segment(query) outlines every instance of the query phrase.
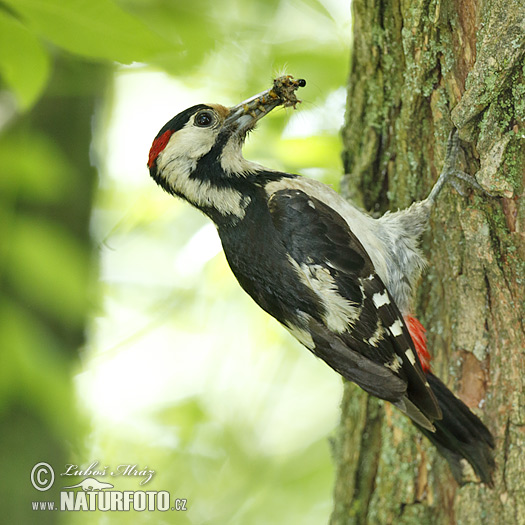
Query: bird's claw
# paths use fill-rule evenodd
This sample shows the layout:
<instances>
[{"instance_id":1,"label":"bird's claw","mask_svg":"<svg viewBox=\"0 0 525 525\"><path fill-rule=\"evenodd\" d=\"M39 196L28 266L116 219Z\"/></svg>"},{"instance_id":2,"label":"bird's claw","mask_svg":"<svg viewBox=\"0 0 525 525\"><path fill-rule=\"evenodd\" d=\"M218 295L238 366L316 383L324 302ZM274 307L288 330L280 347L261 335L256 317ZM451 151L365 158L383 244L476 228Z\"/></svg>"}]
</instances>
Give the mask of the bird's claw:
<instances>
[{"instance_id":1,"label":"bird's claw","mask_svg":"<svg viewBox=\"0 0 525 525\"><path fill-rule=\"evenodd\" d=\"M467 194L464 189L462 185L458 183L458 179L465 182L471 187L477 190L490 197L494 197L494 195L489 192L480 185L474 176L460 170L454 170L451 176L456 177L450 181L452 185L461 196L465 197Z\"/></svg>"},{"instance_id":2,"label":"bird's claw","mask_svg":"<svg viewBox=\"0 0 525 525\"><path fill-rule=\"evenodd\" d=\"M491 196L485 189L480 186L475 177L465 172L458 168L458 156L461 149L458 131L454 128L451 132L448 139L445 159L441 173L429 197L432 201L436 198L445 183L449 182L458 193L463 197L467 196L464 186L458 182L463 181L469 186L481 191L486 195Z\"/></svg>"}]
</instances>

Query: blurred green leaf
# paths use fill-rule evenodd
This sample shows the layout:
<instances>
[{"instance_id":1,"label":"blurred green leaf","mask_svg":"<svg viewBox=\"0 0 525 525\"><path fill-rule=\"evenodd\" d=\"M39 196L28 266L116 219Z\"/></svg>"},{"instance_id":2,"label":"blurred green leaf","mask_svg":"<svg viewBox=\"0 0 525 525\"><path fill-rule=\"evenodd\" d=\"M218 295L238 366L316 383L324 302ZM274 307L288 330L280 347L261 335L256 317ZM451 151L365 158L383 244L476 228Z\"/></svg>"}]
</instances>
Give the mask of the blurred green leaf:
<instances>
[{"instance_id":1,"label":"blurred green leaf","mask_svg":"<svg viewBox=\"0 0 525 525\"><path fill-rule=\"evenodd\" d=\"M19 215L12 226L6 272L15 289L30 305L35 304L75 326L80 325L83 321L86 305L86 287L89 269L89 255L78 241L61 226L44 219L25 215Z\"/></svg>"},{"instance_id":2,"label":"blurred green leaf","mask_svg":"<svg viewBox=\"0 0 525 525\"><path fill-rule=\"evenodd\" d=\"M164 54L161 58L160 63L167 68L180 73L180 67L191 69L199 66L205 54L210 53L218 43L220 30L220 21L212 17L210 13L210 2L206 0L195 0L191 2L174 2L170 0L150 0L137 2L127 2L130 11L140 20L172 44L181 53L173 54Z\"/></svg>"},{"instance_id":3,"label":"blurred green leaf","mask_svg":"<svg viewBox=\"0 0 525 525\"><path fill-rule=\"evenodd\" d=\"M250 53L250 47L253 42L260 42L262 36L272 24L272 19L281 0L252 1L248 2L241 0L224 0L217 2L206 0L194 0L190 2L175 2L171 0L121 0L121 4L125 6L149 27L160 34L169 41L180 47L182 53L176 56L167 54L162 57L161 65L167 70L180 75L181 67L185 68L184 75L203 65L207 58L223 52L225 46L232 44L239 57L235 60L239 62ZM265 53L268 49L259 49L259 56ZM209 69L208 74L214 74Z\"/></svg>"},{"instance_id":4,"label":"blurred green leaf","mask_svg":"<svg viewBox=\"0 0 525 525\"><path fill-rule=\"evenodd\" d=\"M0 179L0 191L12 199L16 197L25 201L46 202L44 203L55 202L71 192L72 173L75 168L70 164L60 148L49 138L35 130L24 130L14 133L0 135L0 155L4 174Z\"/></svg>"},{"instance_id":5,"label":"blurred green leaf","mask_svg":"<svg viewBox=\"0 0 525 525\"><path fill-rule=\"evenodd\" d=\"M328 411L318 407L338 404L323 394L323 381L316 367L307 375L309 355L295 365L299 351L235 283L223 254L213 256L211 239L199 234L206 220L186 205L166 198L144 176L146 187L126 180L127 163L118 177L102 178L91 227L101 232L103 312L91 310L93 333L78 382L77 394L87 405L95 423L72 461L79 464L97 459L106 464L140 463L158 471L148 489L166 490L188 499L190 512L177 514L177 523L298 523L312 525L325 522L329 514L332 471L326 439L331 424L319 420ZM4 0L18 19L6 18L31 39L47 62L49 56L58 62L45 97L23 125L10 127L0 141L2 165L0 220L1 275L7 298L0 301L0 347L7 352L0 368L0 402L19 401L55 428L64 425L61 443L70 437L64 419L72 416L71 369L62 356L69 330L81 333L90 271L88 239L75 238L76 223L61 209L89 193L88 140L91 107L112 103L102 80L114 61L160 66L177 77L174 99L178 84L210 94L203 99L234 104L268 87L273 78L284 71L307 80L299 110L315 110L326 102L327 93L346 83L347 47L341 33L340 7L332 0L193 0ZM249 158L292 173L314 167L323 175L339 172L339 139L322 135L328 127L310 125L315 138L279 139L293 110L273 111L250 141ZM155 88L138 88L133 103L126 106L118 133L127 159L134 148L133 131L145 125L137 107L162 111ZM167 515L73 513L68 522L165 523ZM1 55L10 53L5 63L29 68L32 56L15 48L3 33ZM90 157L98 162L118 153L106 129L94 127L106 149ZM128 98L129 86L112 101ZM17 89L37 89L29 81ZM308 396L313 382L317 386L311 402ZM79 137L78 142L61 141L65 137ZM74 337L71 347L82 344ZM252 376L250 366L261 371Z\"/></svg>"},{"instance_id":6,"label":"blurred green leaf","mask_svg":"<svg viewBox=\"0 0 525 525\"><path fill-rule=\"evenodd\" d=\"M2 365L0 369L0 410L14 399L34 408L45 420L51 422L55 428L56 434L63 439L70 433L72 425L71 419L73 398L73 388L69 363L60 351L60 340L54 337L48 328L21 305L3 298L0 304L0 344L3 354Z\"/></svg>"},{"instance_id":7,"label":"blurred green leaf","mask_svg":"<svg viewBox=\"0 0 525 525\"><path fill-rule=\"evenodd\" d=\"M22 109L29 109L40 95L46 84L50 68L48 56L35 35L14 18L0 10L0 72L5 82L13 91Z\"/></svg>"},{"instance_id":8,"label":"blurred green leaf","mask_svg":"<svg viewBox=\"0 0 525 525\"><path fill-rule=\"evenodd\" d=\"M20 14L29 27L55 44L69 51L83 56L120 62L128 64L135 61L145 61L157 55L176 50L168 42L150 30L137 18L127 13L110 0L5 0L13 10Z\"/></svg>"}]
</instances>

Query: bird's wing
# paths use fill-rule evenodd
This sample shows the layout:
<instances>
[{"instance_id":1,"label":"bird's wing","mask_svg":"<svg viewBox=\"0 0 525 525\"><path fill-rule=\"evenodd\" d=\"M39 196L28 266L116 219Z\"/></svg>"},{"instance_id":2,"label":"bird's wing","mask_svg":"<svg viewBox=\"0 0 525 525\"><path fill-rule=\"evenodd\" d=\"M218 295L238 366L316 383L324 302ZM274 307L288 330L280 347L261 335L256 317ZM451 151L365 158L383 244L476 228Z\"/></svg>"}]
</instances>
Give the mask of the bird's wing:
<instances>
[{"instance_id":1,"label":"bird's wing","mask_svg":"<svg viewBox=\"0 0 525 525\"><path fill-rule=\"evenodd\" d=\"M441 414L436 399L429 386L403 318L389 292L375 271L369 256L344 219L334 210L319 200L298 189L281 189L270 195L268 206L274 226L300 279L319 296L324 308L321 320L302 315L316 348L311 350L343 375L374 395L391 401L410 416L411 407L402 405L412 403L431 420L439 418Z\"/></svg>"}]
</instances>

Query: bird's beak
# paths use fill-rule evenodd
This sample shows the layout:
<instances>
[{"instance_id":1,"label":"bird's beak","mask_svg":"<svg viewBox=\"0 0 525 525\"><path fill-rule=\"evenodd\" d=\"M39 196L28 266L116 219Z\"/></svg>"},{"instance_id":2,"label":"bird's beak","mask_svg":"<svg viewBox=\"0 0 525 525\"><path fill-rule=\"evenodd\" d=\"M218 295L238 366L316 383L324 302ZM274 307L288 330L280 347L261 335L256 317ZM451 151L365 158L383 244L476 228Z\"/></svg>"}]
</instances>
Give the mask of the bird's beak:
<instances>
[{"instance_id":1,"label":"bird's beak","mask_svg":"<svg viewBox=\"0 0 525 525\"><path fill-rule=\"evenodd\" d=\"M287 75L275 79L272 88L267 90L252 97L229 109L229 113L225 121L225 126L231 127L234 131L240 135L244 135L255 126L256 122L276 107L282 105L285 107L291 106L295 108L296 104L300 102L295 95L297 88L306 86L306 81L302 79L294 79L291 75Z\"/></svg>"}]
</instances>

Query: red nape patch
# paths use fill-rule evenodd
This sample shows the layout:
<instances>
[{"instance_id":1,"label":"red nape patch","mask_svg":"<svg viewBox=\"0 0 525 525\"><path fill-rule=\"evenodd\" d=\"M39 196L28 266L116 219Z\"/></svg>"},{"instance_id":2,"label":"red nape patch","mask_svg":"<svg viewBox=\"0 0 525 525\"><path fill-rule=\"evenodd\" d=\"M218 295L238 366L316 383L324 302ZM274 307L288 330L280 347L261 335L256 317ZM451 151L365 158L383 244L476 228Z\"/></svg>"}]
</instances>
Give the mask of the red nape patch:
<instances>
[{"instance_id":1,"label":"red nape patch","mask_svg":"<svg viewBox=\"0 0 525 525\"><path fill-rule=\"evenodd\" d=\"M154 164L158 156L163 150L166 146L170 138L173 133L171 130L167 130L161 135L154 139L149 154L148 164L148 168L151 168Z\"/></svg>"},{"instance_id":2,"label":"red nape patch","mask_svg":"<svg viewBox=\"0 0 525 525\"><path fill-rule=\"evenodd\" d=\"M422 368L425 373L430 371L430 363L431 357L427 349L427 339L425 334L426 330L417 318L408 315L404 317L405 322L415 346Z\"/></svg>"}]
</instances>

